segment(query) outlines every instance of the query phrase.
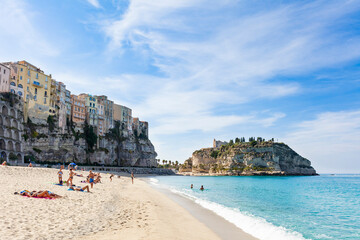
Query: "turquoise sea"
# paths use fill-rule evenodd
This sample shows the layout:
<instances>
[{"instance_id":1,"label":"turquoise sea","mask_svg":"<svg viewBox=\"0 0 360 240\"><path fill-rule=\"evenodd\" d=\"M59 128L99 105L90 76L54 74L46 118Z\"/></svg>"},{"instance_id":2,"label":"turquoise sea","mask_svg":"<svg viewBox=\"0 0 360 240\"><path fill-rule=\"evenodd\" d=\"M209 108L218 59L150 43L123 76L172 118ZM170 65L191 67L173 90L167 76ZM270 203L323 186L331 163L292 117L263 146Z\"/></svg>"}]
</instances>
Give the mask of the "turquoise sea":
<instances>
[{"instance_id":1,"label":"turquoise sea","mask_svg":"<svg viewBox=\"0 0 360 240\"><path fill-rule=\"evenodd\" d=\"M149 179L153 184L170 189L171 191L191 199L198 204L218 214L250 234L260 239L360 239L360 175L320 175L322 176L276 177L257 176L241 177L228 176L220 177L160 176ZM200 185L204 185L205 191L199 191ZM194 190L190 189L190 184L194 184Z\"/></svg>"}]
</instances>

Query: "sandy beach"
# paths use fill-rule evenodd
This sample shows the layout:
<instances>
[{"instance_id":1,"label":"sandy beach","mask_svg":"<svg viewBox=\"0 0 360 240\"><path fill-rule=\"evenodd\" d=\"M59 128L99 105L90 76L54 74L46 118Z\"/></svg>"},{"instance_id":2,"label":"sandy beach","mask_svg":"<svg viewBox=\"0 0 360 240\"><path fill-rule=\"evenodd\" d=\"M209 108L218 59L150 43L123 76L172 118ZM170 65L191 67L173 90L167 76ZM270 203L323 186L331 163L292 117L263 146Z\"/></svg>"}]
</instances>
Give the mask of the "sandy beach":
<instances>
[{"instance_id":1,"label":"sandy beach","mask_svg":"<svg viewBox=\"0 0 360 240\"><path fill-rule=\"evenodd\" d=\"M210 228L201 222L177 203L166 196L150 187L146 182L136 178L134 184L131 184L131 178L124 176L120 178L114 177L111 183L109 178L110 174L102 174L102 183L96 184L90 193L86 192L68 191L68 187L55 185L57 181L57 169L13 167L1 167L0 168L1 207L0 216L0 239L79 239L88 240L95 239L156 239L221 239L218 234L214 233ZM64 197L57 199L38 199L25 197L13 194L24 190L48 190ZM86 178L75 176L73 183L78 186L88 185L80 182ZM64 170L64 181L68 176L68 171ZM77 171L77 173L86 176L87 172ZM245 237L240 239L253 239Z\"/></svg>"}]
</instances>

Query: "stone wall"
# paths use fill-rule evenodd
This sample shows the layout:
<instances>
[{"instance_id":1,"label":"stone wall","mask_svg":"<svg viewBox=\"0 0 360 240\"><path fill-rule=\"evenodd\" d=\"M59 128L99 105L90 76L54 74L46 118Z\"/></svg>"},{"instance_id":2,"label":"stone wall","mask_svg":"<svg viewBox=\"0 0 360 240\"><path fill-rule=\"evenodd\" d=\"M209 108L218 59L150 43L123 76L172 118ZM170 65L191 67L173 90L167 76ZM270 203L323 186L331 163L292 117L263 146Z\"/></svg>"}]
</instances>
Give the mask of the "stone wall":
<instances>
[{"instance_id":1,"label":"stone wall","mask_svg":"<svg viewBox=\"0 0 360 240\"><path fill-rule=\"evenodd\" d=\"M24 163L24 148L22 139L23 127L24 122L22 108L23 110L23 105L20 97L14 94L10 93L0 93L0 158L1 162L6 161L10 163Z\"/></svg>"}]
</instances>

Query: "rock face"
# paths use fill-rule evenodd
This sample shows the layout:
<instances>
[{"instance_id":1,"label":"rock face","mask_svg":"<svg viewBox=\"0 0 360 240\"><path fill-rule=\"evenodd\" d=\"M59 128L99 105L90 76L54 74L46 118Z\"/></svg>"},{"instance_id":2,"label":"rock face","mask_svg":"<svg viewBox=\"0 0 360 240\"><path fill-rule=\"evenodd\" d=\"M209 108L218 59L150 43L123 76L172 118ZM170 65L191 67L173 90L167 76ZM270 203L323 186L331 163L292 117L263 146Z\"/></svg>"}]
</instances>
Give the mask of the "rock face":
<instances>
[{"instance_id":1,"label":"rock face","mask_svg":"<svg viewBox=\"0 0 360 240\"><path fill-rule=\"evenodd\" d=\"M193 174L231 175L316 175L316 171L311 165L310 161L302 157L285 144L268 141L269 142L242 143L238 143L231 145L227 144L218 148L205 148L195 151L190 159L186 161L180 171L181 172L187 172L190 168Z\"/></svg>"},{"instance_id":2,"label":"rock face","mask_svg":"<svg viewBox=\"0 0 360 240\"><path fill-rule=\"evenodd\" d=\"M27 138L25 142L25 155L37 162L50 163L66 163L73 162L83 164L94 164L111 166L152 167L157 167L156 155L157 155L151 142L149 139L139 138L134 135L128 135L126 139L119 144L113 139L102 137L98 139L97 148L92 152L88 151L85 139L81 137L77 139L72 133L61 134L58 128L50 132L48 125L44 124L27 124L25 127Z\"/></svg>"}]
</instances>

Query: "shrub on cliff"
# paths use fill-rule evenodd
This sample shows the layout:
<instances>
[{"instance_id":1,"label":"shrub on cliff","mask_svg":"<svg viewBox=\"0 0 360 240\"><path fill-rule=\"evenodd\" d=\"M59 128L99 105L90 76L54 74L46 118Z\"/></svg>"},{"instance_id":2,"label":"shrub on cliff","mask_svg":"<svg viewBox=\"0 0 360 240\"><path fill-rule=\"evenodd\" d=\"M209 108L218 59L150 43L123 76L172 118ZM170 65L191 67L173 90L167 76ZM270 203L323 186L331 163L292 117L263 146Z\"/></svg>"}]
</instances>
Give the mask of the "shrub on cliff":
<instances>
[{"instance_id":1,"label":"shrub on cliff","mask_svg":"<svg viewBox=\"0 0 360 240\"><path fill-rule=\"evenodd\" d=\"M95 145L97 142L97 136L94 132L94 131L93 127L88 125L87 121L85 121L84 128L84 138L87 144L87 149L89 152L93 152L93 149Z\"/></svg>"},{"instance_id":2,"label":"shrub on cliff","mask_svg":"<svg viewBox=\"0 0 360 240\"><path fill-rule=\"evenodd\" d=\"M212 157L216 159L218 157L219 153L219 151L217 150L213 150L210 155Z\"/></svg>"}]
</instances>

